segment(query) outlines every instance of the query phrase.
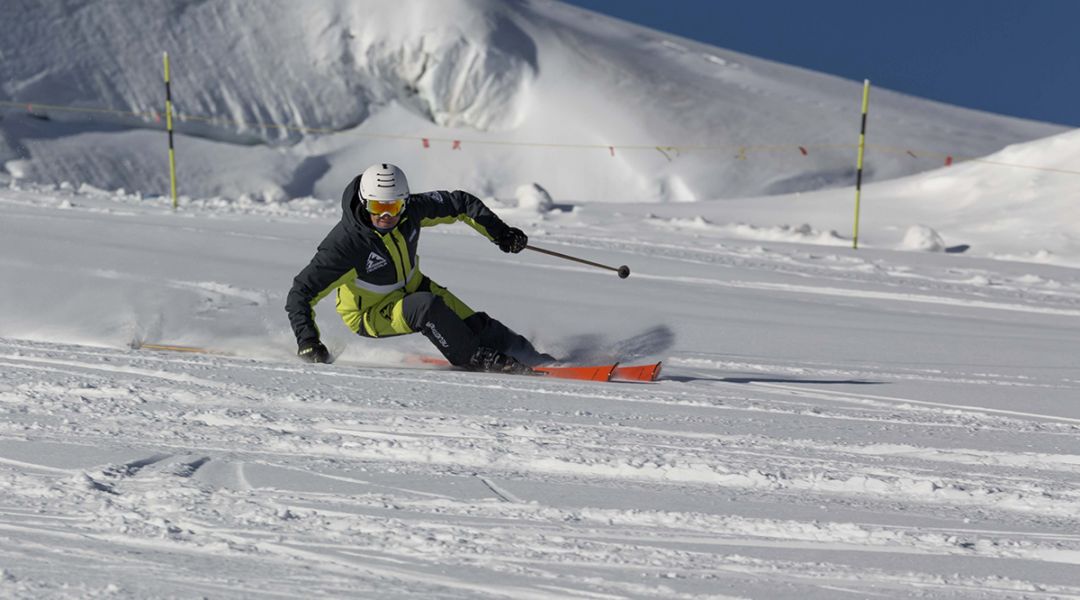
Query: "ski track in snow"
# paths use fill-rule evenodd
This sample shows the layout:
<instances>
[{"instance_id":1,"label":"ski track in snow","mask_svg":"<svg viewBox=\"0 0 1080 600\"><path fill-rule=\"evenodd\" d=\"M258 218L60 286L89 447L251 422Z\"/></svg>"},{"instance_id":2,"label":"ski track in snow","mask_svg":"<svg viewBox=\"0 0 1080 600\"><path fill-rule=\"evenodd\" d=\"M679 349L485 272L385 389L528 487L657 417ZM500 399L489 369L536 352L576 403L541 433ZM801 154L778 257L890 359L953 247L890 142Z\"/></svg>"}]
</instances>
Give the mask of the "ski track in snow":
<instances>
[{"instance_id":1,"label":"ski track in snow","mask_svg":"<svg viewBox=\"0 0 1080 600\"><path fill-rule=\"evenodd\" d=\"M951 407L868 394L831 392L809 384L774 384L729 376L732 371L783 370L784 366L676 357L660 385L587 384L420 370L279 364L210 356L187 356L2 340L0 344L0 489L0 530L5 537L5 566L19 576L2 584L21 594L62 593L57 581L69 581L69 593L160 593L342 595L392 589L433 596L712 597L755 595L775 590L815 597L891 595L905 589L959 597L1080 597L1080 456L1054 450L1080 431L1076 420ZM809 378L861 377L808 364L786 366ZM987 385L1013 385L1009 378L940 372L926 378L983 379ZM98 570L103 567L144 574L134 588ZM769 517L769 505L784 505L789 518ZM1032 583L1023 576L1034 562L1042 579ZM456 389L448 406L437 400L446 386ZM63 560L66 576L45 576ZM244 572L243 582L215 573Z\"/></svg>"},{"instance_id":2,"label":"ski track in snow","mask_svg":"<svg viewBox=\"0 0 1080 600\"><path fill-rule=\"evenodd\" d=\"M601 235L553 236L549 239L584 248L616 250L621 253L715 266L751 268L793 278L793 282L755 282L716 278L712 279L637 275L659 280L783 292L888 300L1072 316L1080 316L1080 283L1073 281L1063 282L1030 274L1004 275L999 271L957 265L925 273L915 272L910 267L889 259L856 257L830 252L828 248L811 248L782 251L757 245L725 244L721 238L700 238L696 244L668 244L601 237ZM849 287L821 285L829 281L844 283ZM995 300L977 298L992 290ZM884 290L861 289L868 285L885 286ZM1001 302L996 298L1015 298L1018 302Z\"/></svg>"},{"instance_id":3,"label":"ski track in snow","mask_svg":"<svg viewBox=\"0 0 1080 600\"><path fill-rule=\"evenodd\" d=\"M688 237L636 236L633 216L596 226L583 218L533 232L542 245L635 265L632 279L613 284L576 265L483 254L474 263L512 282L587 280L599 289L564 314L601 319L611 285L632 285L634 335L594 332L560 341L582 356L663 354L665 373L657 384L598 384L370 364L368 355L347 355L335 365L301 365L274 328L241 330L248 339L213 355L130 350L112 325L54 330L92 345L0 337L0 597L208 597L657 598L1080 598L1080 412L1080 375L1067 352L1080 306L1080 279L1069 270L989 260L922 260L920 255L727 240L722 230ZM258 287L284 269L263 255L285 245L289 257L309 247L288 235L303 222L253 224L194 212L179 228L150 208L132 204L133 213L153 226L152 244L215 239L231 229L241 241L220 251L238 261L203 274L202 254L148 270L135 263L93 267L104 251L84 240L86 260L47 271L72 276L92 293L134 296L135 338L170 331L213 342L224 324L282 322L280 290ZM446 269L438 251L467 252L468 231L431 236L430 268ZM16 208L30 234L51 208L30 203ZM110 215L94 222L122 239L143 232ZM0 267L23 277L36 269L35 258L3 258ZM928 348L953 334L996 348ZM646 320L675 293L670 326ZM446 279L481 289L486 281L459 273ZM517 312L545 314L537 299ZM40 322L68 316L59 309Z\"/></svg>"}]
</instances>

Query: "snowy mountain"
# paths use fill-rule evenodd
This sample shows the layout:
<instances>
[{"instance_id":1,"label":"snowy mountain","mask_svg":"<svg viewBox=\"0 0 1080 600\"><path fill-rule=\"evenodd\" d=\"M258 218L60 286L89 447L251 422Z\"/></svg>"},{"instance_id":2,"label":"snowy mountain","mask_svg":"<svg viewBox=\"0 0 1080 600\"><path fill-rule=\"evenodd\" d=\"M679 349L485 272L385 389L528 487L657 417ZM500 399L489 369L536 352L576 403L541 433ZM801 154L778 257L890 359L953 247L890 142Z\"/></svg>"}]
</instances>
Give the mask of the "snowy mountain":
<instances>
[{"instance_id":1,"label":"snowy mountain","mask_svg":"<svg viewBox=\"0 0 1080 600\"><path fill-rule=\"evenodd\" d=\"M398 0L241 1L233 2L83 0L59 3L15 2L5 8L11 26L0 37L0 100L9 102L0 125L0 160L10 175L38 182L83 184L159 195L169 188L164 133L151 115L163 111L162 51L171 54L174 103L180 116L177 146L181 193L197 198L216 196L274 201L295 197L334 198L350 177L370 163L389 160L403 166L418 187L461 187L486 196L511 197L519 185L537 183L563 202L634 202L685 201L778 194L849 185L852 179L862 85L674 37L548 0ZM944 156L978 157L1014 143L1062 132L1062 128L966 110L875 89L872 95L867 179L873 182L941 166ZM85 109L109 108L144 114L144 119L42 108L42 104ZM47 121L27 115L24 106L34 102Z\"/></svg>"}]
</instances>

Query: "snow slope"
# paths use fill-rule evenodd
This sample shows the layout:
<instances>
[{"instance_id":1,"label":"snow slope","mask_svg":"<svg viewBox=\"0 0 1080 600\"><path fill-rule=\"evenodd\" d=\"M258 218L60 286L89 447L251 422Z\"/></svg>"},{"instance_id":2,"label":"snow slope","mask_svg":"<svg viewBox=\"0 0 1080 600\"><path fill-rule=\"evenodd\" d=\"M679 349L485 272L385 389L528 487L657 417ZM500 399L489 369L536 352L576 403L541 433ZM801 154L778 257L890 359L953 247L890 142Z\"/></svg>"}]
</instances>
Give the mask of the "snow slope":
<instances>
[{"instance_id":1,"label":"snow slope","mask_svg":"<svg viewBox=\"0 0 1080 600\"><path fill-rule=\"evenodd\" d=\"M533 188L491 204L539 245L634 269L629 279L536 254L505 255L461 224L427 229L421 251L429 275L558 354L666 360L665 377L656 384L597 384L419 369L402 362L405 353L434 352L419 335L372 343L349 334L326 301L318 308L325 341L342 355L334 366L298 363L282 306L288 285L337 217L334 201L259 202L193 199L174 214L163 199L66 187L13 186L0 192L0 469L0 595L12 597L121 597L744 598L1080 598L1080 366L1080 270L1052 264L1001 259L1022 245L1015 232L1044 223L1041 244L1063 260L1076 261L1075 232L1068 216L1071 174L1015 170L1001 176L993 164L971 163L867 187L862 249L831 227L849 214L851 190L680 205L545 206ZM913 250L903 242L910 225L931 222L946 245L971 244L965 253ZM1077 152L1074 134L1005 150L1020 161ZM130 349L138 341L202 346L215 354L182 354ZM777 206L807 221L777 222Z\"/></svg>"},{"instance_id":2,"label":"snow slope","mask_svg":"<svg viewBox=\"0 0 1080 600\"><path fill-rule=\"evenodd\" d=\"M984 257L1080 267L1080 210L1074 198L1080 179L1080 133L1076 130L1034 142L1013 145L993 155L916 175L865 186L861 199L860 246L925 251L960 251ZM807 241L821 244L850 246L854 228L854 190L848 189L682 205L617 207L622 214L646 217L652 227L685 232L693 235L708 234L774 241Z\"/></svg>"},{"instance_id":3,"label":"snow slope","mask_svg":"<svg viewBox=\"0 0 1080 600\"><path fill-rule=\"evenodd\" d=\"M278 200L308 196L328 198L365 165L386 160L402 165L419 187L460 187L508 197L520 184L536 182L564 201L673 202L778 194L849 185L853 178L861 88L860 84L703 45L549 0L397 0L240 1L234 2L83 0L51 4L20 0L5 5L9 26L0 37L0 101L10 102L0 123L0 161L10 176L56 184L66 181L158 194L168 191L165 136L151 114L163 110L161 52L171 53L174 103L180 117L177 147L181 193L196 198L216 196ZM873 159L867 162L867 181L882 180L943 165L945 155L979 157L1011 144L1062 132L1063 128L966 110L874 89L869 128ZM28 103L138 112L144 119L36 108L48 121L27 116ZM425 151L420 138L433 140Z\"/></svg>"}]
</instances>

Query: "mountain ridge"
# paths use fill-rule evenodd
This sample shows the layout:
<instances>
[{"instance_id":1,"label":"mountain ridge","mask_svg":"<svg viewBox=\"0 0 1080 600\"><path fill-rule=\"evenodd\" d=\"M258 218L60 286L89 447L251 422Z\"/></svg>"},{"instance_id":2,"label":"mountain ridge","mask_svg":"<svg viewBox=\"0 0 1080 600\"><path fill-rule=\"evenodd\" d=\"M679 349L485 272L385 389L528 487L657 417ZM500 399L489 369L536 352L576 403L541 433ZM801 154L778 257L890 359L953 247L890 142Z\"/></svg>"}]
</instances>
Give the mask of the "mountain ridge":
<instances>
[{"instance_id":1,"label":"mountain ridge","mask_svg":"<svg viewBox=\"0 0 1080 600\"><path fill-rule=\"evenodd\" d=\"M16 19L27 24L1 40L0 91L7 99L89 107L123 107L148 115L163 108L160 52L171 54L181 192L193 196L251 197L276 202L300 192L334 198L346 180L369 163L398 162L423 187L471 189L486 195L508 196L521 184L537 182L561 200L666 202L778 194L851 184L861 87L854 82L745 55L655 31L555 1L454 0L435 4L414 0L395 3L393 12L377 1L349 2L126 3L114 1L59 5L15 4ZM57 113L48 124L26 124L18 113L0 122L0 163L18 162L7 174L50 184L65 181L160 194L169 188L158 122L113 121L103 133L103 117ZM875 89L871 101L869 142L873 148L908 148L916 158L890 150L868 156L866 181L902 176L937 166L926 153L982 156L1010 144L1064 132L1062 127L983 113ZM421 146L423 138L481 141L485 144Z\"/></svg>"}]
</instances>

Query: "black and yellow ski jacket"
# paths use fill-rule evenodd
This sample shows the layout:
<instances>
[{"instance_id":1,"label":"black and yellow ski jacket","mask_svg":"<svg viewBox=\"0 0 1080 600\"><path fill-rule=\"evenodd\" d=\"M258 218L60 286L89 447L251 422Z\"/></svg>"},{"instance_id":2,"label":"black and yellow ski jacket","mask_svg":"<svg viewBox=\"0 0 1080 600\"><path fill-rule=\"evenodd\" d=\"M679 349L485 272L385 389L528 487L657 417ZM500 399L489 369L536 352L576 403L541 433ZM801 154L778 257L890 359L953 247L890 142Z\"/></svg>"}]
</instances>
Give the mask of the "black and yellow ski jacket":
<instances>
[{"instance_id":1,"label":"black and yellow ski jacket","mask_svg":"<svg viewBox=\"0 0 1080 600\"><path fill-rule=\"evenodd\" d=\"M342 199L343 217L321 243L310 263L295 277L286 301L286 310L298 343L319 340L319 332L315 322L314 306L331 291L338 290L337 311L351 330L362 335L377 335L367 323L370 312L417 289L424 277L420 271L417 250L421 227L463 221L493 242L508 230L508 226L474 195L460 191L436 191L410 195L398 225L385 235L372 226L358 194L360 179L358 175L344 191Z\"/></svg>"}]
</instances>

